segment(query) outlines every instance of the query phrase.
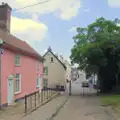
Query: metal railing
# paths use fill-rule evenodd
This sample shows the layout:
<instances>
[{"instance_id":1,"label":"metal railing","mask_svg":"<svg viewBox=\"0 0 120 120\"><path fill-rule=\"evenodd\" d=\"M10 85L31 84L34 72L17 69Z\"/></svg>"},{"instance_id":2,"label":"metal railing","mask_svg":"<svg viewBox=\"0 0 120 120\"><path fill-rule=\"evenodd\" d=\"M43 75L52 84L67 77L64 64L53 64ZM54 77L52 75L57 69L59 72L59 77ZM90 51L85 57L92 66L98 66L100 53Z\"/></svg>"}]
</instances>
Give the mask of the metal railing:
<instances>
[{"instance_id":1,"label":"metal railing","mask_svg":"<svg viewBox=\"0 0 120 120\"><path fill-rule=\"evenodd\" d=\"M42 92L37 91L27 95L25 95L25 113L28 113L33 111L39 107L47 102L53 97L58 94L59 94L59 91L57 91L50 89L45 89L41 91Z\"/></svg>"}]
</instances>

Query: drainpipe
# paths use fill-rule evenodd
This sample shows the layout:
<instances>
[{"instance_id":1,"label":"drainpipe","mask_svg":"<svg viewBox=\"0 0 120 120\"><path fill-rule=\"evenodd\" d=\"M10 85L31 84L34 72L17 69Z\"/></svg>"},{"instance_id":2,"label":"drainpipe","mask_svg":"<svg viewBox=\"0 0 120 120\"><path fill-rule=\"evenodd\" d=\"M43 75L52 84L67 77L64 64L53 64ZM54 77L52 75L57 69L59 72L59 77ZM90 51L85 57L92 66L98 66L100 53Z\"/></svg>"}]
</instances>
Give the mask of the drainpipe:
<instances>
[{"instance_id":1,"label":"drainpipe","mask_svg":"<svg viewBox=\"0 0 120 120\"><path fill-rule=\"evenodd\" d=\"M2 81L1 83L2 79L1 76L2 78L1 74L2 75L1 71L2 73L1 68L1 53L0 56L0 109L2 106L2 85L1 87Z\"/></svg>"},{"instance_id":2,"label":"drainpipe","mask_svg":"<svg viewBox=\"0 0 120 120\"><path fill-rule=\"evenodd\" d=\"M2 47L4 42L1 38L0 40L0 108L2 108L2 56L1 55L3 54L3 50Z\"/></svg>"}]
</instances>

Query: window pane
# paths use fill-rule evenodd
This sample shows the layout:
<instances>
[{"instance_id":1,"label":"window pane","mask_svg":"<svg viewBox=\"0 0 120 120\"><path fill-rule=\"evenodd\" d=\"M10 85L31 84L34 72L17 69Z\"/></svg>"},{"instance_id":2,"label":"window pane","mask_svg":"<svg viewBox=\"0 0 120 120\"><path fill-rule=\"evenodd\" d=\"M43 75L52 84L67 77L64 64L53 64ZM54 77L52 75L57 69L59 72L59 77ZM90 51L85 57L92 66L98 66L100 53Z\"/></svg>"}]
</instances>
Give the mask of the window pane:
<instances>
[{"instance_id":1,"label":"window pane","mask_svg":"<svg viewBox=\"0 0 120 120\"><path fill-rule=\"evenodd\" d=\"M44 67L44 74L48 74L48 67Z\"/></svg>"},{"instance_id":2,"label":"window pane","mask_svg":"<svg viewBox=\"0 0 120 120\"><path fill-rule=\"evenodd\" d=\"M47 88L48 86L48 80L46 79L45 78L43 84L44 82L44 88Z\"/></svg>"},{"instance_id":3,"label":"window pane","mask_svg":"<svg viewBox=\"0 0 120 120\"><path fill-rule=\"evenodd\" d=\"M38 76L36 80L36 87L39 87L40 83L40 77Z\"/></svg>"},{"instance_id":4,"label":"window pane","mask_svg":"<svg viewBox=\"0 0 120 120\"><path fill-rule=\"evenodd\" d=\"M21 79L20 81L21 77L20 79L20 74L16 74L16 92L19 92L20 90L20 83Z\"/></svg>"},{"instance_id":5,"label":"window pane","mask_svg":"<svg viewBox=\"0 0 120 120\"><path fill-rule=\"evenodd\" d=\"M16 65L20 65L20 55L16 55L15 58L15 63Z\"/></svg>"}]
</instances>

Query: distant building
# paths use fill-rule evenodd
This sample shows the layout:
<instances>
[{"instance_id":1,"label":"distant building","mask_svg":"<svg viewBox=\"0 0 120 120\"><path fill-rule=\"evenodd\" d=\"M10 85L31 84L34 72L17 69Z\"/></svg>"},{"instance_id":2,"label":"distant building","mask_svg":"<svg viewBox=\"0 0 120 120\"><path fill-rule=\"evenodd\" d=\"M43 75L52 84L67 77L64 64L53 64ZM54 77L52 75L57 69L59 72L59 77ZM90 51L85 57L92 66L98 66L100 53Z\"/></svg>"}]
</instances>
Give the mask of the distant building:
<instances>
[{"instance_id":1,"label":"distant building","mask_svg":"<svg viewBox=\"0 0 120 120\"><path fill-rule=\"evenodd\" d=\"M71 70L71 79L72 81L76 81L82 83L80 82L86 81L86 75L84 71L79 70L75 67L72 67Z\"/></svg>"},{"instance_id":2,"label":"distant building","mask_svg":"<svg viewBox=\"0 0 120 120\"><path fill-rule=\"evenodd\" d=\"M93 84L97 84L97 80L98 80L97 74L92 74L87 80Z\"/></svg>"},{"instance_id":3,"label":"distant building","mask_svg":"<svg viewBox=\"0 0 120 120\"><path fill-rule=\"evenodd\" d=\"M43 79L44 83L44 87L55 87L59 85L61 86L65 86L66 80L66 67L64 63L57 57L59 56L57 56L53 53L51 48L49 46L48 50L43 57L44 57L44 81Z\"/></svg>"},{"instance_id":4,"label":"distant building","mask_svg":"<svg viewBox=\"0 0 120 120\"><path fill-rule=\"evenodd\" d=\"M76 81L79 77L78 69L74 67L72 67L71 70L71 79L72 81Z\"/></svg>"},{"instance_id":5,"label":"distant building","mask_svg":"<svg viewBox=\"0 0 120 120\"><path fill-rule=\"evenodd\" d=\"M64 63L66 67L66 82L71 81L71 67L70 63L66 60L65 59Z\"/></svg>"}]
</instances>

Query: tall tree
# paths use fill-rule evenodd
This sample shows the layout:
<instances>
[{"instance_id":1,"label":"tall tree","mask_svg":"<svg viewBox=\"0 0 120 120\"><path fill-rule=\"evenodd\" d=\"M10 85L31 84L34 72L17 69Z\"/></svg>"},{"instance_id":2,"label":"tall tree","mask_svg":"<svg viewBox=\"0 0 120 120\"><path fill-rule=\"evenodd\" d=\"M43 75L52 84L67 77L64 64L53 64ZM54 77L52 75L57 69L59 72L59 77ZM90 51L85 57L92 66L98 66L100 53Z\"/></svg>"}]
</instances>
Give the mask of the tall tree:
<instances>
[{"instance_id":1,"label":"tall tree","mask_svg":"<svg viewBox=\"0 0 120 120\"><path fill-rule=\"evenodd\" d=\"M97 74L98 76L101 93L102 92L114 91L112 90L120 83L119 79L120 73L120 23L119 25L120 21L117 19L114 20L114 21L103 19L105 18L100 18L95 21L95 22L91 24L86 28L77 28L77 32L78 34L74 37L73 37L75 44L72 49L71 52L71 59L73 63L75 63L79 64L79 69L80 69L84 70L87 74L91 75L92 74Z\"/></svg>"}]
</instances>

